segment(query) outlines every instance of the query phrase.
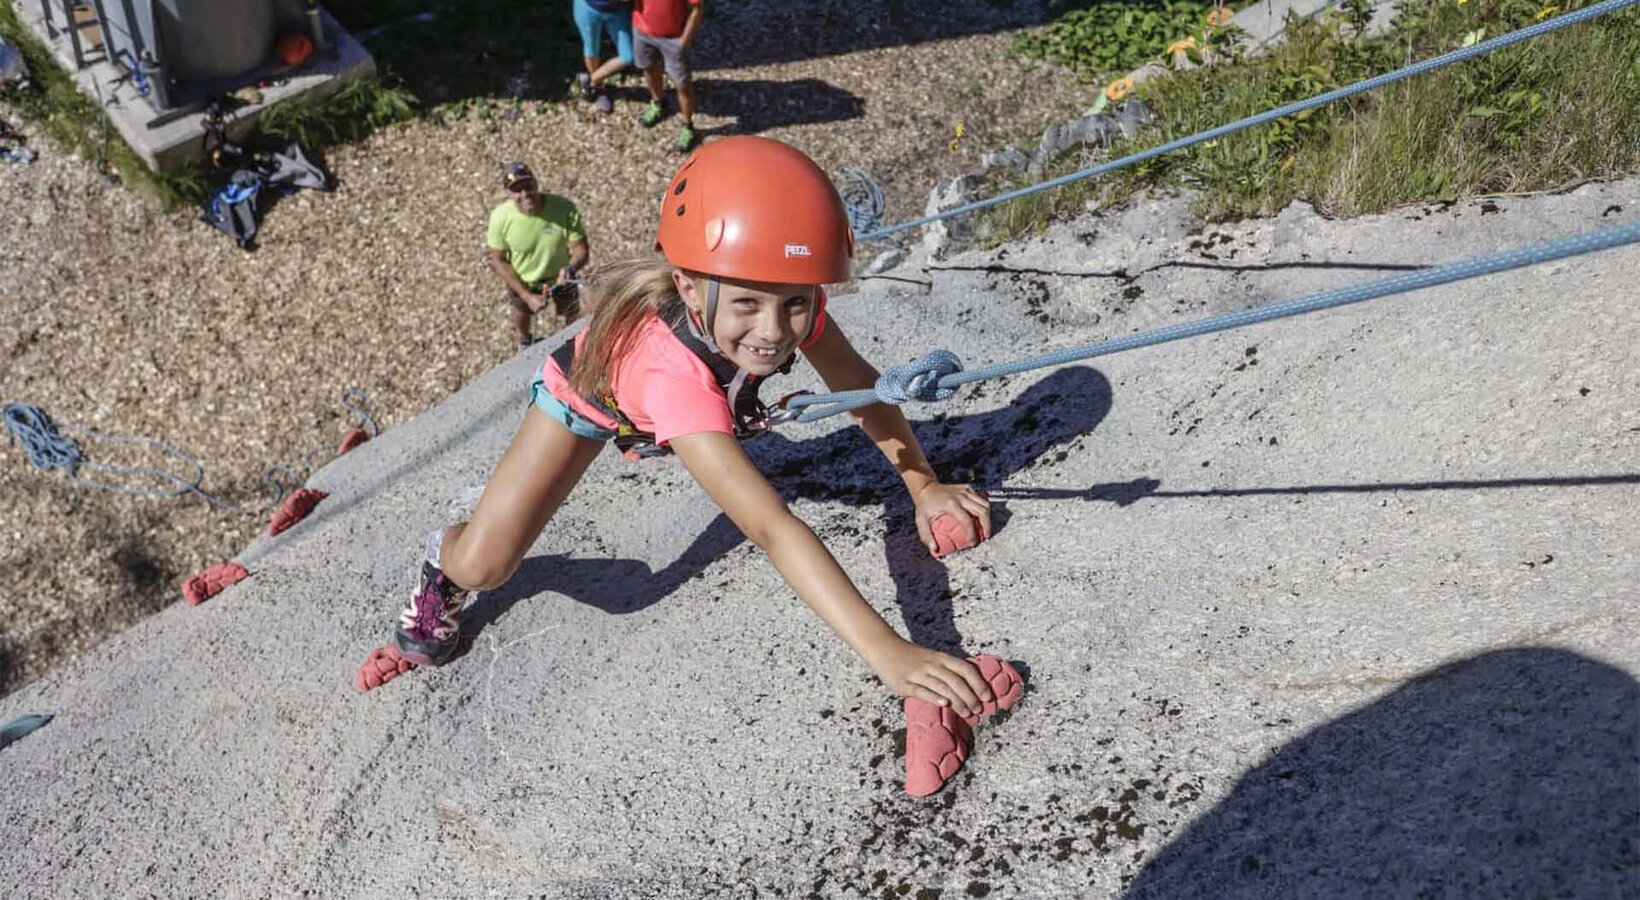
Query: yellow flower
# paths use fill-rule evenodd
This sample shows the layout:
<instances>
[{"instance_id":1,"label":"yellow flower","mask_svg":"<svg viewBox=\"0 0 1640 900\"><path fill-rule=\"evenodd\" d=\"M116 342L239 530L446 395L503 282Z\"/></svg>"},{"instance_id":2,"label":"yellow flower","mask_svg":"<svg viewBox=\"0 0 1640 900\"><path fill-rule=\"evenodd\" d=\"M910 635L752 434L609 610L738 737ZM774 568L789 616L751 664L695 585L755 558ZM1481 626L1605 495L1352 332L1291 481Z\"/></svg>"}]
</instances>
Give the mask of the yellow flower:
<instances>
[{"instance_id":1,"label":"yellow flower","mask_svg":"<svg viewBox=\"0 0 1640 900\"><path fill-rule=\"evenodd\" d=\"M1196 38L1192 36L1174 42L1167 46L1165 52L1167 56L1172 56L1176 54L1183 53L1197 46Z\"/></svg>"},{"instance_id":2,"label":"yellow flower","mask_svg":"<svg viewBox=\"0 0 1640 900\"><path fill-rule=\"evenodd\" d=\"M1554 15L1560 12L1560 8L1555 6L1547 6L1540 10L1535 17L1537 21L1541 21Z\"/></svg>"},{"instance_id":3,"label":"yellow flower","mask_svg":"<svg viewBox=\"0 0 1640 900\"><path fill-rule=\"evenodd\" d=\"M1234 14L1233 10L1227 7L1220 6L1216 8L1208 14L1207 22L1214 27L1220 27L1229 23Z\"/></svg>"},{"instance_id":4,"label":"yellow flower","mask_svg":"<svg viewBox=\"0 0 1640 900\"><path fill-rule=\"evenodd\" d=\"M1458 5L1463 5L1467 3L1469 1L1467 0L1457 0Z\"/></svg>"},{"instance_id":5,"label":"yellow flower","mask_svg":"<svg viewBox=\"0 0 1640 900\"><path fill-rule=\"evenodd\" d=\"M1119 102L1134 90L1135 84L1133 77L1129 76L1111 82L1104 90L1104 95L1110 102Z\"/></svg>"}]
</instances>

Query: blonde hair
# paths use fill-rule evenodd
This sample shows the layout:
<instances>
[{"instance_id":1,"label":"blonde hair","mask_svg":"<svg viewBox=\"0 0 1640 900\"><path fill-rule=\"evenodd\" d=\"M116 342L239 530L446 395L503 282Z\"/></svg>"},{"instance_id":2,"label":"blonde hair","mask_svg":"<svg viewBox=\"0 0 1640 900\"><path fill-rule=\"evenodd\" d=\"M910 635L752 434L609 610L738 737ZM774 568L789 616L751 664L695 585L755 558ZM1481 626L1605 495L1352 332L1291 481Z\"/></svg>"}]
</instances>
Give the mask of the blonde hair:
<instances>
[{"instance_id":1,"label":"blonde hair","mask_svg":"<svg viewBox=\"0 0 1640 900\"><path fill-rule=\"evenodd\" d=\"M601 396L609 393L616 361L630 350L644 321L677 295L672 277L673 267L658 257L622 261L603 265L589 276L586 302L593 310L580 350L575 355L572 371L567 373L572 389L583 396Z\"/></svg>"}]
</instances>

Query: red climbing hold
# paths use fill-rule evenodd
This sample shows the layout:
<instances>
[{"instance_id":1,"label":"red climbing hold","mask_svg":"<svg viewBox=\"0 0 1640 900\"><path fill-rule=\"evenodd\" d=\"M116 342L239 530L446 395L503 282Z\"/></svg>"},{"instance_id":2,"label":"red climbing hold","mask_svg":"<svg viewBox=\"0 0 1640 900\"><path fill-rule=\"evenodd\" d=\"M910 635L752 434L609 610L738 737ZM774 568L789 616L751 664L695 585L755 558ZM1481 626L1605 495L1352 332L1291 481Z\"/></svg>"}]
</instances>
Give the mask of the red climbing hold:
<instances>
[{"instance_id":1,"label":"red climbing hold","mask_svg":"<svg viewBox=\"0 0 1640 900\"><path fill-rule=\"evenodd\" d=\"M404 673L415 669L416 665L402 657L394 643L390 642L373 650L361 666L355 676L355 688L361 692L372 690Z\"/></svg>"},{"instance_id":2,"label":"red climbing hold","mask_svg":"<svg viewBox=\"0 0 1640 900\"><path fill-rule=\"evenodd\" d=\"M370 440L370 433L365 429L361 427L352 429L343 439L336 450L335 456L340 457L361 444Z\"/></svg>"},{"instance_id":3,"label":"red climbing hold","mask_svg":"<svg viewBox=\"0 0 1640 900\"><path fill-rule=\"evenodd\" d=\"M197 605L219 593L227 587L247 578L249 573L242 565L231 562L213 565L194 574L183 583L182 590L185 600L192 605Z\"/></svg>"},{"instance_id":4,"label":"red climbing hold","mask_svg":"<svg viewBox=\"0 0 1640 900\"><path fill-rule=\"evenodd\" d=\"M1008 710L1023 696L1023 680L1018 671L1007 661L993 655L981 655L970 660L979 670L993 692L994 700L984 704L981 715L990 715L1000 710ZM970 724L976 723L979 717L970 717Z\"/></svg>"},{"instance_id":5,"label":"red climbing hold","mask_svg":"<svg viewBox=\"0 0 1640 900\"><path fill-rule=\"evenodd\" d=\"M906 698L903 703L907 724L905 789L910 796L922 797L937 793L961 767L968 757L972 744L972 725L977 724L980 716L960 717L951 708L915 698ZM993 690L994 700L985 704L981 715L988 715L1011 708L1023 694L1023 681L1017 670L1007 661L993 655L984 655L970 659Z\"/></svg>"},{"instance_id":6,"label":"red climbing hold","mask_svg":"<svg viewBox=\"0 0 1640 900\"><path fill-rule=\"evenodd\" d=\"M960 769L968 754L972 739L971 727L950 709L918 698L906 698L903 705L907 724L905 789L910 796L921 797L936 793Z\"/></svg>"},{"instance_id":7,"label":"red climbing hold","mask_svg":"<svg viewBox=\"0 0 1640 900\"><path fill-rule=\"evenodd\" d=\"M970 541L960 520L949 514L942 514L930 521L930 529L934 537L937 549L932 554L938 559L959 551L971 548L976 543L985 539L977 521L971 521L977 536L977 541Z\"/></svg>"},{"instance_id":8,"label":"red climbing hold","mask_svg":"<svg viewBox=\"0 0 1640 900\"><path fill-rule=\"evenodd\" d=\"M277 535L304 519L320 501L328 496L327 492L306 488L300 488L288 495L270 520L268 534L272 536Z\"/></svg>"}]
</instances>

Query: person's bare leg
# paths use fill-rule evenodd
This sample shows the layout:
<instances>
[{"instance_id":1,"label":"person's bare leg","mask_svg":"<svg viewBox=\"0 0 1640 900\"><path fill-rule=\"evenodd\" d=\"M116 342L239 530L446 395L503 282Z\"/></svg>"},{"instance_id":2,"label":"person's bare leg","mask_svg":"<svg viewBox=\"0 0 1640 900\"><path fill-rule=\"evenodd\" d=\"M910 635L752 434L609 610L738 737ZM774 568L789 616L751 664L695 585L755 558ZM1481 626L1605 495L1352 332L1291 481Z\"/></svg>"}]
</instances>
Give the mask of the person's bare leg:
<instances>
[{"instance_id":1,"label":"person's bare leg","mask_svg":"<svg viewBox=\"0 0 1640 900\"><path fill-rule=\"evenodd\" d=\"M591 79L594 87L600 87L611 77L627 68L627 63L618 55L605 61L595 70L591 71Z\"/></svg>"},{"instance_id":2,"label":"person's bare leg","mask_svg":"<svg viewBox=\"0 0 1640 900\"><path fill-rule=\"evenodd\" d=\"M519 337L520 345L532 341L531 324L534 314L526 304L516 296L509 292L507 299L509 303L509 313Z\"/></svg>"},{"instance_id":3,"label":"person's bare leg","mask_svg":"<svg viewBox=\"0 0 1640 900\"><path fill-rule=\"evenodd\" d=\"M446 531L440 554L440 566L449 579L467 590L489 590L501 586L512 575L528 550L604 446L602 442L580 437L533 405L490 478L471 519Z\"/></svg>"},{"instance_id":4,"label":"person's bare leg","mask_svg":"<svg viewBox=\"0 0 1640 900\"><path fill-rule=\"evenodd\" d=\"M664 90L662 63L657 60L645 70L645 82L652 100L658 104L663 102Z\"/></svg>"},{"instance_id":5,"label":"person's bare leg","mask_svg":"<svg viewBox=\"0 0 1640 900\"><path fill-rule=\"evenodd\" d=\"M596 83L596 74L602 63L602 61L596 57L583 57L586 72L594 79L594 83Z\"/></svg>"},{"instance_id":6,"label":"person's bare leg","mask_svg":"<svg viewBox=\"0 0 1640 900\"><path fill-rule=\"evenodd\" d=\"M677 89L679 100L681 124L693 128L693 117L696 107L695 85L692 79L678 84Z\"/></svg>"}]
</instances>

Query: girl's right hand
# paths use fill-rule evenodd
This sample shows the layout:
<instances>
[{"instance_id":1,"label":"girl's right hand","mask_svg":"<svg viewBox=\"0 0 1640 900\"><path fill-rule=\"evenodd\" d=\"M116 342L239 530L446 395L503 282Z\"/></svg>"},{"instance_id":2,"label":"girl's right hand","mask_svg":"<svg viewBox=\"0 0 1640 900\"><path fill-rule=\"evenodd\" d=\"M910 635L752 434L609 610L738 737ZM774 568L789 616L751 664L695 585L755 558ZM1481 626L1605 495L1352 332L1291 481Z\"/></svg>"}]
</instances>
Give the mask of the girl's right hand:
<instances>
[{"instance_id":1,"label":"girl's right hand","mask_svg":"<svg viewBox=\"0 0 1640 900\"><path fill-rule=\"evenodd\" d=\"M902 640L873 659L873 667L881 679L900 696L917 698L942 706L949 706L959 715L966 717L980 715L984 703L995 701L990 688L975 666L965 660Z\"/></svg>"}]
</instances>

